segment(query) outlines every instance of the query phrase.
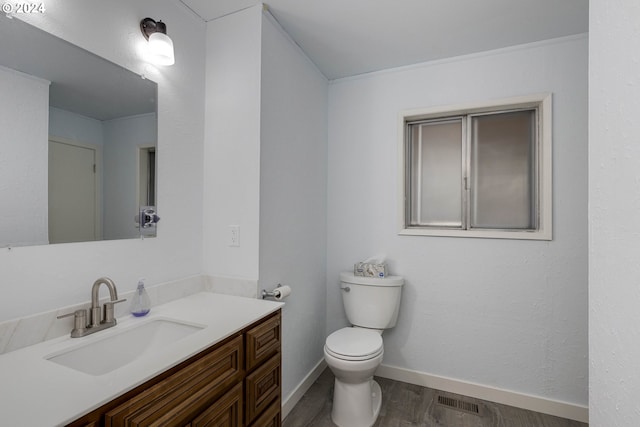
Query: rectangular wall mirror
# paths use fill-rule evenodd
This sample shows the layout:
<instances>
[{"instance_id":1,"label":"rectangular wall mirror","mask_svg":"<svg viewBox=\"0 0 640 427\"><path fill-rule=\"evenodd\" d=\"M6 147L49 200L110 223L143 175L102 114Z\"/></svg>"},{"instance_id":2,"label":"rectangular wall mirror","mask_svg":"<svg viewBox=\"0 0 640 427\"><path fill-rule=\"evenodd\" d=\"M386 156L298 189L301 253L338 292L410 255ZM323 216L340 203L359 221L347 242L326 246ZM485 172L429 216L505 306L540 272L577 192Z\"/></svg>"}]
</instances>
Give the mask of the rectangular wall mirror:
<instances>
[{"instance_id":1,"label":"rectangular wall mirror","mask_svg":"<svg viewBox=\"0 0 640 427\"><path fill-rule=\"evenodd\" d=\"M0 247L135 238L155 235L155 228L141 232L136 221L140 206L155 206L157 174L157 84L130 71L15 18L10 19L0 14L0 149Z\"/></svg>"}]
</instances>

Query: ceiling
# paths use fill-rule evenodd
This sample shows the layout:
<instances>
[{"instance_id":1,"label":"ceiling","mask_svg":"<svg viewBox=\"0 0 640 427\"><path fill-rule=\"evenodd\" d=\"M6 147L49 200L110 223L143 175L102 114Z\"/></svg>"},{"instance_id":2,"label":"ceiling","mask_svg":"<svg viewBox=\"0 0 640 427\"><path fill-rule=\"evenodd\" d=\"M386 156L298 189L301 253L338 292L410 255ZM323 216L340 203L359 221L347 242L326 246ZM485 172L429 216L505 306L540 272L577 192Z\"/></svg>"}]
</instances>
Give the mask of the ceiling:
<instances>
[{"instance_id":1,"label":"ceiling","mask_svg":"<svg viewBox=\"0 0 640 427\"><path fill-rule=\"evenodd\" d=\"M328 79L335 79L374 71L560 37L588 32L588 0L324 0L320 1L296 0L269 0L265 3L273 16ZM205 20L209 21L259 3L254 0L179 0Z\"/></svg>"}]
</instances>

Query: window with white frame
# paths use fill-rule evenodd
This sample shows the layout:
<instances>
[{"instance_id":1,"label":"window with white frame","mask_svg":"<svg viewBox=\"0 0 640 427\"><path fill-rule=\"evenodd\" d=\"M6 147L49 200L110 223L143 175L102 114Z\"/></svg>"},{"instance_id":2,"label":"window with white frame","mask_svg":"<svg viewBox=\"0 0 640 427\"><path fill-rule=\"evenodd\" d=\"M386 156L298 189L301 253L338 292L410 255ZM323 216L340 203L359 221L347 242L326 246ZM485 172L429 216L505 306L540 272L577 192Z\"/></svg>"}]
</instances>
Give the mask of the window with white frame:
<instances>
[{"instance_id":1,"label":"window with white frame","mask_svg":"<svg viewBox=\"0 0 640 427\"><path fill-rule=\"evenodd\" d=\"M473 105L405 111L400 114L399 152L401 177L400 234L551 240L551 170L551 94L544 94Z\"/></svg>"}]
</instances>

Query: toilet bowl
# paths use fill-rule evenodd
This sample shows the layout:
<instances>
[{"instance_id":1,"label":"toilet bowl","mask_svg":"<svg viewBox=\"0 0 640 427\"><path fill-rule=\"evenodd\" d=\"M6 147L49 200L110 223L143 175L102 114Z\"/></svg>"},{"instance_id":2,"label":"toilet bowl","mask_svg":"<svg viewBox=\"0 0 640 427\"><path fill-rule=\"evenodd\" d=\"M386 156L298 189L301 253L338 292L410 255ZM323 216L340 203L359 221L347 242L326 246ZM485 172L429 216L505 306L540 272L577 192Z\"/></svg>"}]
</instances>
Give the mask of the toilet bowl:
<instances>
[{"instance_id":1,"label":"toilet bowl","mask_svg":"<svg viewBox=\"0 0 640 427\"><path fill-rule=\"evenodd\" d=\"M335 376L332 417L333 422L340 427L371 427L378 417L381 405L381 388L373 379L373 375L382 361L384 353L382 335L383 330L394 327L398 316L401 292L404 281L403 277L395 276L379 278L356 276L350 272L340 273L340 286L342 290L343 302L348 319L353 326L337 330L327 337L324 349L324 358Z\"/></svg>"},{"instance_id":2,"label":"toilet bowl","mask_svg":"<svg viewBox=\"0 0 640 427\"><path fill-rule=\"evenodd\" d=\"M325 360L335 376L332 416L333 423L341 427L369 427L375 423L381 407L381 392L380 387L373 379L373 375L383 359L383 342L379 332L360 328L348 327L334 332L327 338L324 350Z\"/></svg>"}]
</instances>

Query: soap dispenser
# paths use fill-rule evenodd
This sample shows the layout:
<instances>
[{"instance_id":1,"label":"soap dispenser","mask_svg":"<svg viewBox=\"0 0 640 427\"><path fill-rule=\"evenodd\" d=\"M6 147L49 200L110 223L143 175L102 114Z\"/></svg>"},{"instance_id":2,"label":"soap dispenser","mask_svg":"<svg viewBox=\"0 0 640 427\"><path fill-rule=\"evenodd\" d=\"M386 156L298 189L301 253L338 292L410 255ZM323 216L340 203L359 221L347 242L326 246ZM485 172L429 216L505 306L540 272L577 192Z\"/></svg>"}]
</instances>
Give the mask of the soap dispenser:
<instances>
[{"instance_id":1,"label":"soap dispenser","mask_svg":"<svg viewBox=\"0 0 640 427\"><path fill-rule=\"evenodd\" d=\"M131 313L136 317L140 317L144 316L149 313L150 309L150 299L144 286L144 279L140 279L138 282L137 288L134 295L132 299L131 309Z\"/></svg>"}]
</instances>

